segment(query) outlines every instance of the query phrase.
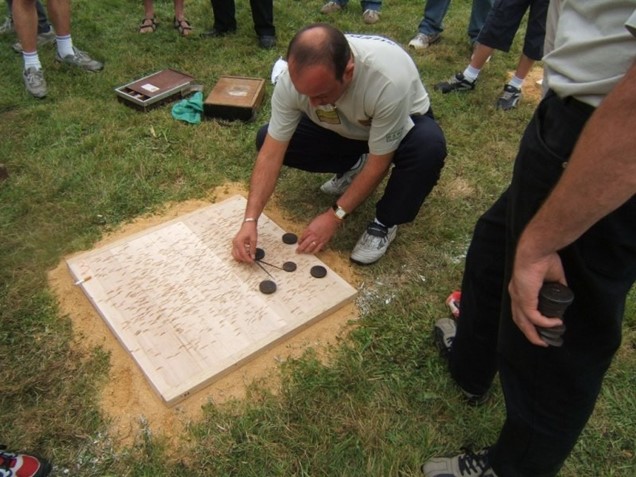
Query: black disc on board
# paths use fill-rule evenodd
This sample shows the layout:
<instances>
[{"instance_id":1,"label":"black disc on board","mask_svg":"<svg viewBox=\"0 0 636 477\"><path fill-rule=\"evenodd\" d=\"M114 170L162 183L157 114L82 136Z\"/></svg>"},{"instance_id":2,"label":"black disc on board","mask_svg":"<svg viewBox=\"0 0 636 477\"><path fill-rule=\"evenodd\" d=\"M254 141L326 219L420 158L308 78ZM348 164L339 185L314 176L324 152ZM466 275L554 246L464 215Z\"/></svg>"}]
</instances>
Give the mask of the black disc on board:
<instances>
[{"instance_id":1,"label":"black disc on board","mask_svg":"<svg viewBox=\"0 0 636 477\"><path fill-rule=\"evenodd\" d=\"M287 272L294 272L297 268L296 262L288 261L283 263L283 270Z\"/></svg>"},{"instance_id":2,"label":"black disc on board","mask_svg":"<svg viewBox=\"0 0 636 477\"><path fill-rule=\"evenodd\" d=\"M265 256L265 251L261 248L256 248L255 256L255 260L262 260Z\"/></svg>"},{"instance_id":3,"label":"black disc on board","mask_svg":"<svg viewBox=\"0 0 636 477\"><path fill-rule=\"evenodd\" d=\"M283 234L282 239L283 243L288 244L293 244L297 243L298 239L297 235L293 233L287 233Z\"/></svg>"},{"instance_id":4,"label":"black disc on board","mask_svg":"<svg viewBox=\"0 0 636 477\"><path fill-rule=\"evenodd\" d=\"M259 285L259 290L264 294L271 294L275 292L277 288L276 283L270 280L263 280Z\"/></svg>"},{"instance_id":5,"label":"black disc on board","mask_svg":"<svg viewBox=\"0 0 636 477\"><path fill-rule=\"evenodd\" d=\"M315 278L322 278L326 276L327 272L326 268L322 266L318 265L311 267L310 272L311 276Z\"/></svg>"}]
</instances>

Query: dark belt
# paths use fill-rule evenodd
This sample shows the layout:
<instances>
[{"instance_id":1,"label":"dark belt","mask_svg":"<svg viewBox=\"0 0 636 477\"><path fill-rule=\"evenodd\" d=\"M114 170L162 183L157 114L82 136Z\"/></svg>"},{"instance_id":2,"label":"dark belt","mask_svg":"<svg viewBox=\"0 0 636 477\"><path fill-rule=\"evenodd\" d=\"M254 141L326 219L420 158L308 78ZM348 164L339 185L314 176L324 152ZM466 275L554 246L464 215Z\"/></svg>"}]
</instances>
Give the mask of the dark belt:
<instances>
[{"instance_id":1,"label":"dark belt","mask_svg":"<svg viewBox=\"0 0 636 477\"><path fill-rule=\"evenodd\" d=\"M569 109L574 110L588 117L595 111L595 107L581 101L572 96L568 96L561 100L565 106Z\"/></svg>"}]
</instances>

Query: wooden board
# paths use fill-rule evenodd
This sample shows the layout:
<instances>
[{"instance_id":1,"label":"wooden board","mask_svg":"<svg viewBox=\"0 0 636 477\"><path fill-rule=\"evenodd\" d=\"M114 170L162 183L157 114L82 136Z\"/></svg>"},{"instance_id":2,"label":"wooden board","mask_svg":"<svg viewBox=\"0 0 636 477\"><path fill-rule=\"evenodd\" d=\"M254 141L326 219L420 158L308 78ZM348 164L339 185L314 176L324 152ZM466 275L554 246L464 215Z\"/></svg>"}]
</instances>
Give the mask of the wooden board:
<instances>
[{"instance_id":1,"label":"wooden board","mask_svg":"<svg viewBox=\"0 0 636 477\"><path fill-rule=\"evenodd\" d=\"M281 267L286 260L297 263L296 271L288 272L264 265L273 278L255 264L240 264L231 257L231 242L243 217L246 200L239 195L105 246L67 259L71 274L120 342L140 367L154 389L168 405L172 405L285 338L341 307L355 297L357 291L314 255L295 254L296 246L283 243L284 230L263 214L259 220L259 247L265 250L264 261ZM262 280L272 280L278 285L275 293L267 296L258 290ZM310 276L310 268L319 264L327 269L326 277L318 279Z\"/></svg>"},{"instance_id":2,"label":"wooden board","mask_svg":"<svg viewBox=\"0 0 636 477\"><path fill-rule=\"evenodd\" d=\"M262 105L265 89L265 83L264 79L232 76L221 76L216 84L204 102L204 114L208 117L212 117L233 120L240 119L238 120L249 121L253 119L258 109Z\"/></svg>"}]
</instances>

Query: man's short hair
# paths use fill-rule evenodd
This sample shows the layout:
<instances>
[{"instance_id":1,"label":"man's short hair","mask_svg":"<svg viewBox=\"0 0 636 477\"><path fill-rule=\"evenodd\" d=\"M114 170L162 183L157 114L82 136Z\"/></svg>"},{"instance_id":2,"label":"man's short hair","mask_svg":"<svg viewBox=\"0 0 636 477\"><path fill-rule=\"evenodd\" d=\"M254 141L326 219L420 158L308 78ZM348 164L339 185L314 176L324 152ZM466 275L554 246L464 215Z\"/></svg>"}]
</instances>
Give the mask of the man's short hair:
<instances>
[{"instance_id":1,"label":"man's short hair","mask_svg":"<svg viewBox=\"0 0 636 477\"><path fill-rule=\"evenodd\" d=\"M287 60L293 59L296 68L302 68L315 65L325 65L332 69L336 80L342 81L345 69L351 57L351 50L348 42L344 34L339 30L329 24L321 23L317 23L304 27L295 34L288 47L287 54ZM311 43L302 37L304 33L313 29L320 29L325 33L320 42Z\"/></svg>"}]
</instances>

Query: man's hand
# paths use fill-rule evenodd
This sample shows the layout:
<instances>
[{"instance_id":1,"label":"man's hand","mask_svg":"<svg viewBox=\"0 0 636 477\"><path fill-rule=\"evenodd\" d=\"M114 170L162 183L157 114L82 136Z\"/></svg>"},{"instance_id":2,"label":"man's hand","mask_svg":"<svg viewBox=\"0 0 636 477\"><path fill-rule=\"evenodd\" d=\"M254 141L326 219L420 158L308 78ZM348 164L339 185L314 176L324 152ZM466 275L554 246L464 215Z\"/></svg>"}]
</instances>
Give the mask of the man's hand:
<instances>
[{"instance_id":1,"label":"man's hand","mask_svg":"<svg viewBox=\"0 0 636 477\"><path fill-rule=\"evenodd\" d=\"M331 209L314 218L301 235L297 249L297 253L316 253L323 249L333 236L342 222L342 220L336 217Z\"/></svg>"},{"instance_id":2,"label":"man's hand","mask_svg":"<svg viewBox=\"0 0 636 477\"><path fill-rule=\"evenodd\" d=\"M257 226L256 222L244 222L239 231L233 240L232 255L237 261L251 263L254 261L257 244Z\"/></svg>"},{"instance_id":3,"label":"man's hand","mask_svg":"<svg viewBox=\"0 0 636 477\"><path fill-rule=\"evenodd\" d=\"M538 310L538 302L539 292L544 282L549 281L557 281L567 285L560 257L555 253L536 259L532 259L524 253L524 243L522 239L517 250L513 272L508 288L511 299L511 309L514 322L524 334L530 342L538 346L547 347L547 343L540 338L536 327L548 328L561 325L562 321L553 317L544 317Z\"/></svg>"}]
</instances>

